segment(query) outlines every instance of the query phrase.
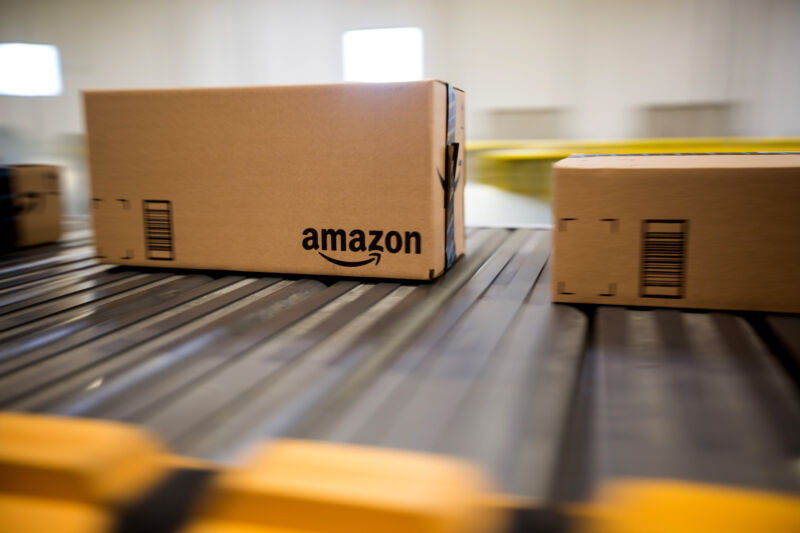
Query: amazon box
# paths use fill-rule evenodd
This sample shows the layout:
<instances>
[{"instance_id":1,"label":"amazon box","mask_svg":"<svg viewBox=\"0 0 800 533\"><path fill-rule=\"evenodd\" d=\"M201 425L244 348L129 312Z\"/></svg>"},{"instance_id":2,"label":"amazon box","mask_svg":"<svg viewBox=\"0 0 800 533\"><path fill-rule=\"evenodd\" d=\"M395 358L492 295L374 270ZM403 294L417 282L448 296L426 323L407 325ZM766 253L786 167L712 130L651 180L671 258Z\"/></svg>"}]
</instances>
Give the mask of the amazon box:
<instances>
[{"instance_id":1,"label":"amazon box","mask_svg":"<svg viewBox=\"0 0 800 533\"><path fill-rule=\"evenodd\" d=\"M552 273L552 297L557 302L788 312L800 312L800 153L766 153L760 154L574 156L556 163L553 206L555 219Z\"/></svg>"},{"instance_id":2,"label":"amazon box","mask_svg":"<svg viewBox=\"0 0 800 533\"><path fill-rule=\"evenodd\" d=\"M441 275L464 251L464 92L438 80L406 83L354 84L197 89L88 91L84 95L92 190L92 208L97 252L102 262L131 265L322 275L428 279Z\"/></svg>"},{"instance_id":3,"label":"amazon box","mask_svg":"<svg viewBox=\"0 0 800 533\"><path fill-rule=\"evenodd\" d=\"M0 252L18 248L42 244L58 240L61 234L61 217L62 213L58 167L47 165L12 165L0 167Z\"/></svg>"}]
</instances>

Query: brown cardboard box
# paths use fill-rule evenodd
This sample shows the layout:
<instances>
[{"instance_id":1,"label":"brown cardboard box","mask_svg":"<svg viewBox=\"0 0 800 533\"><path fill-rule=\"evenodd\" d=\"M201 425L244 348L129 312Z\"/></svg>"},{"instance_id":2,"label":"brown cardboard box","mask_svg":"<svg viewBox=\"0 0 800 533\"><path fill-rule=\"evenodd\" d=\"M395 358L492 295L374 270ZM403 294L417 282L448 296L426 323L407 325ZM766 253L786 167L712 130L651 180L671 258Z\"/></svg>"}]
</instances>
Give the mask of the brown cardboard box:
<instances>
[{"instance_id":1,"label":"brown cardboard box","mask_svg":"<svg viewBox=\"0 0 800 533\"><path fill-rule=\"evenodd\" d=\"M555 164L553 271L551 277L553 301L564 302L787 312L800 312L800 153L788 154L645 155L639 156L574 156Z\"/></svg>"},{"instance_id":2,"label":"brown cardboard box","mask_svg":"<svg viewBox=\"0 0 800 533\"><path fill-rule=\"evenodd\" d=\"M0 167L0 251L41 244L57 240L61 233L61 205L58 167L47 165L13 165Z\"/></svg>"},{"instance_id":3,"label":"brown cardboard box","mask_svg":"<svg viewBox=\"0 0 800 533\"><path fill-rule=\"evenodd\" d=\"M84 93L97 250L103 262L131 265L238 270L301 274L429 279L447 270L446 243L450 242L449 263L463 253L464 123L464 93L440 81L399 83L158 90L92 91ZM447 152L455 156L455 164L447 165Z\"/></svg>"}]
</instances>

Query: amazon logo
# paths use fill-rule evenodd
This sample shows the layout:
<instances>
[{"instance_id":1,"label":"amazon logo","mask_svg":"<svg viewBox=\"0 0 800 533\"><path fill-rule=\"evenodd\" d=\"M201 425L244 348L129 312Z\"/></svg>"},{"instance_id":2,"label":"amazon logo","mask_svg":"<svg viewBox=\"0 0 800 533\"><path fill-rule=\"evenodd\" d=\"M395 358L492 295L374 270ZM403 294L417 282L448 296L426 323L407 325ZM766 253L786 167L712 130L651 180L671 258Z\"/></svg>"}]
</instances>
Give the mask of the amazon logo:
<instances>
[{"instance_id":1,"label":"amazon logo","mask_svg":"<svg viewBox=\"0 0 800 533\"><path fill-rule=\"evenodd\" d=\"M306 250L315 251L325 260L336 265L346 267L357 267L373 264L377 266L380 262L383 253L396 254L400 253L411 254L421 254L421 234L415 231L409 232L374 230L364 230L356 229L349 231L342 229L323 229L307 228L303 230L302 246ZM357 257L352 256L352 253L359 253ZM347 255L343 256L344 251Z\"/></svg>"}]
</instances>

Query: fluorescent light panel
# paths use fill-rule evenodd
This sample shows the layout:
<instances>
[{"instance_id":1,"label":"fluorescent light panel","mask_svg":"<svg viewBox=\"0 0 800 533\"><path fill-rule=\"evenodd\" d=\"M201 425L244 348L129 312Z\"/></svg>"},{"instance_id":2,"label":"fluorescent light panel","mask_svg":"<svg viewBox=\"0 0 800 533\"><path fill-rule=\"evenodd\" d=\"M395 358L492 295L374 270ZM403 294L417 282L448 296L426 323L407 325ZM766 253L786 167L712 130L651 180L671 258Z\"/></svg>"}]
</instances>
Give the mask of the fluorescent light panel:
<instances>
[{"instance_id":1,"label":"fluorescent light panel","mask_svg":"<svg viewBox=\"0 0 800 533\"><path fill-rule=\"evenodd\" d=\"M420 28L410 27L357 30L345 32L342 37L344 76L345 81L370 82L388 82L421 80L423 76L423 33Z\"/></svg>"},{"instance_id":2,"label":"fluorescent light panel","mask_svg":"<svg viewBox=\"0 0 800 533\"><path fill-rule=\"evenodd\" d=\"M0 94L4 95L25 96L52 96L62 94L62 81L58 48L52 45L20 43L0 43Z\"/></svg>"}]
</instances>

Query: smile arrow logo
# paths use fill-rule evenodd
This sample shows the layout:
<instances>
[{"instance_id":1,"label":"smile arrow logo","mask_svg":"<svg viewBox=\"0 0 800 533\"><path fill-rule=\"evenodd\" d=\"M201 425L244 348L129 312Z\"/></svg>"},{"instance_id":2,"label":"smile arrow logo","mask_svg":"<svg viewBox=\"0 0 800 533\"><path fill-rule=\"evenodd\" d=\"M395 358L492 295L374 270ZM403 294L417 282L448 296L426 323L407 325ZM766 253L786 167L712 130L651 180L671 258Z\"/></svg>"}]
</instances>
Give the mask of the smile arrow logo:
<instances>
[{"instance_id":1,"label":"smile arrow logo","mask_svg":"<svg viewBox=\"0 0 800 533\"><path fill-rule=\"evenodd\" d=\"M369 254L370 258L368 259L357 261L346 261L334 258L327 255L321 252L318 252L320 256L321 256L328 261L339 266L348 267L357 267L366 265L370 263L374 262L376 266L380 263L381 254L377 252L373 252Z\"/></svg>"}]
</instances>

